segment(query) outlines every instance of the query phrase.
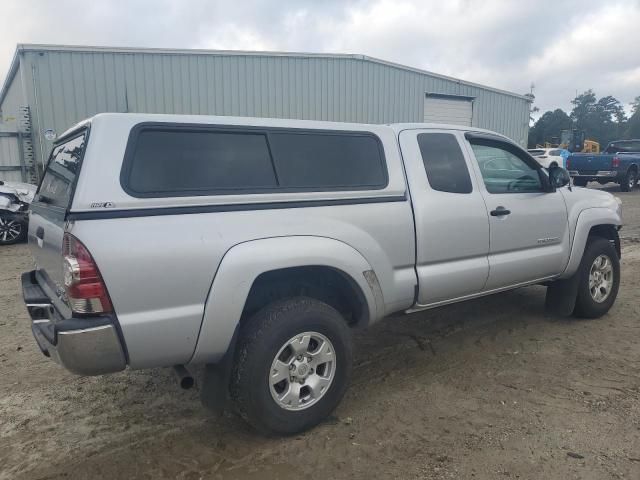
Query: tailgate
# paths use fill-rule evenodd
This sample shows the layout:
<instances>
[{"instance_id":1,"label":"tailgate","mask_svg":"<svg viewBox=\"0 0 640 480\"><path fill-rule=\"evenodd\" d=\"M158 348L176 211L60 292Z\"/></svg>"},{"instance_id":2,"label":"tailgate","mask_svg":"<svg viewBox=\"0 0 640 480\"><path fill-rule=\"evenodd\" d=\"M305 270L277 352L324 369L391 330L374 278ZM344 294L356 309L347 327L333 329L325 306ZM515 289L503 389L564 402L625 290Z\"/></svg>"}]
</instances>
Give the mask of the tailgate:
<instances>
[{"instance_id":1,"label":"tailgate","mask_svg":"<svg viewBox=\"0 0 640 480\"><path fill-rule=\"evenodd\" d=\"M573 171L577 171L581 173L603 171L611 170L613 155L591 154L573 154L568 158L567 165L569 170Z\"/></svg>"},{"instance_id":2,"label":"tailgate","mask_svg":"<svg viewBox=\"0 0 640 480\"><path fill-rule=\"evenodd\" d=\"M54 146L40 186L30 209L29 230L29 245L37 266L39 277L49 284L53 291L59 291L63 285L62 262L62 246L66 217L72 198L81 161L84 152L87 135L86 129L66 138Z\"/></svg>"}]
</instances>

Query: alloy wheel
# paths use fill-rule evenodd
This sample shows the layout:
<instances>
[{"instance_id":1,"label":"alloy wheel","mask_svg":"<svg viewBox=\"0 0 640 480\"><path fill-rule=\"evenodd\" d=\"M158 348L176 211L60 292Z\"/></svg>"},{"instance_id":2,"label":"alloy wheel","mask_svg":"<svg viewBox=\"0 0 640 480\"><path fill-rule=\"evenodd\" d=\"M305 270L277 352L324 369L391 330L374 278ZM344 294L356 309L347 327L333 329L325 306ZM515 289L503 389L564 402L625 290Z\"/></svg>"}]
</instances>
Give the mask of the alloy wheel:
<instances>
[{"instance_id":1,"label":"alloy wheel","mask_svg":"<svg viewBox=\"0 0 640 480\"><path fill-rule=\"evenodd\" d=\"M0 216L0 241L4 243L12 242L19 238L22 232L23 226L20 222L14 219L9 218Z\"/></svg>"},{"instance_id":2,"label":"alloy wheel","mask_svg":"<svg viewBox=\"0 0 640 480\"><path fill-rule=\"evenodd\" d=\"M302 410L308 408L320 400L329 389L334 378L336 370L335 350L330 340L325 336L316 332L304 332L289 339L279 350L272 363L268 379L270 391L273 399L282 408L288 410Z\"/></svg>"},{"instance_id":3,"label":"alloy wheel","mask_svg":"<svg viewBox=\"0 0 640 480\"><path fill-rule=\"evenodd\" d=\"M597 257L592 264L589 274L589 289L591 296L595 302L600 303L604 302L609 296L611 292L613 284L613 267L611 259L606 255L602 254Z\"/></svg>"}]
</instances>

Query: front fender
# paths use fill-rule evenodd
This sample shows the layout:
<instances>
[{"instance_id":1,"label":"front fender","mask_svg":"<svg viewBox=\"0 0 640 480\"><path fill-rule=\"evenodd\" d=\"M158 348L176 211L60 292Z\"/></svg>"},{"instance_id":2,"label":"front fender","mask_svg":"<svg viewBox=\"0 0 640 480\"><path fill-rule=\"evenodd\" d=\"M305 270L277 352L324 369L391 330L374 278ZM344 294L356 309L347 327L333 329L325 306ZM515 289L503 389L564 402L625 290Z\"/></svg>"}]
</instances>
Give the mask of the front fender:
<instances>
[{"instance_id":1,"label":"front fender","mask_svg":"<svg viewBox=\"0 0 640 480\"><path fill-rule=\"evenodd\" d=\"M305 266L325 266L334 268L349 276L359 287L367 303L371 321L384 315L383 301L379 294L374 294L363 273L372 269L369 263L359 252L349 245L340 241L324 237L308 236L268 238L241 243L231 248L224 256L216 273L206 301L202 324L194 353L189 364L217 363L227 351L241 317L249 292L256 278L262 273L285 268Z\"/></svg>"},{"instance_id":2,"label":"front fender","mask_svg":"<svg viewBox=\"0 0 640 480\"><path fill-rule=\"evenodd\" d=\"M604 207L596 207L583 210L579 215L577 221L569 261L565 270L560 277L562 279L569 278L577 271L581 261L591 229L596 226L601 225L611 225L618 226L622 225L622 221L620 213Z\"/></svg>"}]
</instances>

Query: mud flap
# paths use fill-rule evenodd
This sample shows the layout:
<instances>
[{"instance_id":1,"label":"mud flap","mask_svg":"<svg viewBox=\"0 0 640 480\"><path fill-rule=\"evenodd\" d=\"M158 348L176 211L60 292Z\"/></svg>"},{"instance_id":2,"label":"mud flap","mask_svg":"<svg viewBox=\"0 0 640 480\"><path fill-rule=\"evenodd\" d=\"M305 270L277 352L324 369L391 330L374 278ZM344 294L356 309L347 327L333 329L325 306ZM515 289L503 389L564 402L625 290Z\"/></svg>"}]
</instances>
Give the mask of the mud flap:
<instances>
[{"instance_id":1,"label":"mud flap","mask_svg":"<svg viewBox=\"0 0 640 480\"><path fill-rule=\"evenodd\" d=\"M548 286L545 301L545 309L548 314L560 316L571 316L575 307L577 296L580 275L580 268L573 276L567 279L555 281Z\"/></svg>"},{"instance_id":2,"label":"mud flap","mask_svg":"<svg viewBox=\"0 0 640 480\"><path fill-rule=\"evenodd\" d=\"M200 397L202 405L215 415L222 415L225 409L229 396L229 386L233 365L238 334L238 327L237 325L228 350L219 363L213 364L209 364L205 366L204 374L202 384L200 391Z\"/></svg>"}]
</instances>

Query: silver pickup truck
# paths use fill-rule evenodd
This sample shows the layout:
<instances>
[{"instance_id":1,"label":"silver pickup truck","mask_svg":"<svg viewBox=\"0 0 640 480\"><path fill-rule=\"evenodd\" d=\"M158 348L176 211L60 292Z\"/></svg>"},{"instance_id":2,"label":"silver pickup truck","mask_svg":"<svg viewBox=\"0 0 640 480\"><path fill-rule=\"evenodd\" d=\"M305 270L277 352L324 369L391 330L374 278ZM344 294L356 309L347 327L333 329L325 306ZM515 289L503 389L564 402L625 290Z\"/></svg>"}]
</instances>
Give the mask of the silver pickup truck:
<instances>
[{"instance_id":1,"label":"silver pickup truck","mask_svg":"<svg viewBox=\"0 0 640 480\"><path fill-rule=\"evenodd\" d=\"M252 425L263 432L294 433L316 425L335 408L348 386L352 363L351 332L399 311L409 313L532 284L548 285L546 306L552 313L594 318L607 313L616 298L620 276L621 203L609 193L571 187L567 171L555 166L546 171L529 154L504 136L466 127L422 124L372 125L272 119L138 114L100 114L73 127L57 140L30 212L29 241L38 269L23 274L23 292L36 340L43 353L76 374L95 375L131 368L174 367L184 387L194 383L190 371L203 372L198 382L204 405L218 411L229 403Z\"/></svg>"}]
</instances>

